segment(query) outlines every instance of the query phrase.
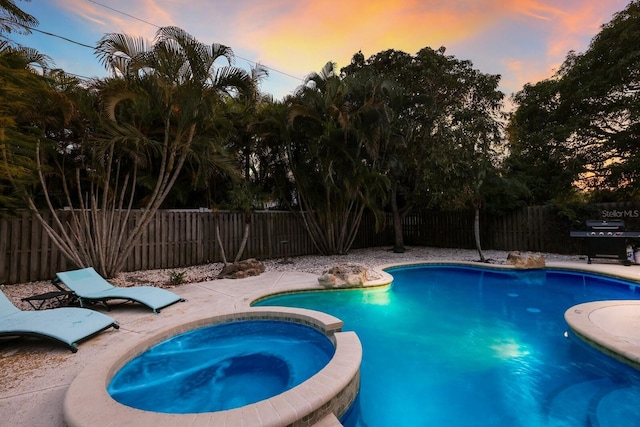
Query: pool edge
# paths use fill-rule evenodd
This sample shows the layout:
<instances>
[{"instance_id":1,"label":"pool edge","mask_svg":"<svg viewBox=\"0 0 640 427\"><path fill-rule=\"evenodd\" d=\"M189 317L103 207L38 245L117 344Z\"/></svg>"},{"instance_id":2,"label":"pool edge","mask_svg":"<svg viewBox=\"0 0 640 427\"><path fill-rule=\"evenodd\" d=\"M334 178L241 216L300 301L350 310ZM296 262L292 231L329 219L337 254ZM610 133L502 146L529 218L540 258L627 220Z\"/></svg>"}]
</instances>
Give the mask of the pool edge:
<instances>
[{"instance_id":1,"label":"pool edge","mask_svg":"<svg viewBox=\"0 0 640 427\"><path fill-rule=\"evenodd\" d=\"M640 340L638 340L637 326L640 322L640 300L604 300L578 304L569 308L565 311L564 318L573 334L581 340L603 353L640 371ZM616 324L617 331L613 330L612 324ZM619 322L624 317L627 323Z\"/></svg>"}]
</instances>

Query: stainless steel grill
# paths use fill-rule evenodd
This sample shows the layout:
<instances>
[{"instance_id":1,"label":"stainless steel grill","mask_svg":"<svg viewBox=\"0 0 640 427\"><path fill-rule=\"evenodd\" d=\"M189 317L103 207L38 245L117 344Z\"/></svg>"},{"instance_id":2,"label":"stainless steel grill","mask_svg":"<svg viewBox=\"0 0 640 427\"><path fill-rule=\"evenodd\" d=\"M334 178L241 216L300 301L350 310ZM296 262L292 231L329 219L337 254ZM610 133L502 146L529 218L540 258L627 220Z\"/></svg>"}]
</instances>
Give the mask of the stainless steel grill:
<instances>
[{"instance_id":1,"label":"stainless steel grill","mask_svg":"<svg viewBox=\"0 0 640 427\"><path fill-rule=\"evenodd\" d=\"M623 220L590 220L586 222L586 231L573 231L570 233L571 237L582 237L587 238L587 247L588 263L591 263L592 258L601 258L618 259L628 265L630 264L627 258L626 248L628 238L640 238L640 232L634 231L625 231L625 225Z\"/></svg>"}]
</instances>

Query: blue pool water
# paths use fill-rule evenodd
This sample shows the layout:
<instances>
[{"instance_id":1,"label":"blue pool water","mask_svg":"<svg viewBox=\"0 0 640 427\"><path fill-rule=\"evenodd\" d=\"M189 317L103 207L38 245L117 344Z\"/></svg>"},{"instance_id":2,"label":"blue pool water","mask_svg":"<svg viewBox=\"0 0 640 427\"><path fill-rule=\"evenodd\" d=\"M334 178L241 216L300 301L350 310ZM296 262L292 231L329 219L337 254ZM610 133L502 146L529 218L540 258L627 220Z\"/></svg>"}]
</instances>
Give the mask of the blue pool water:
<instances>
[{"instance_id":1,"label":"blue pool water","mask_svg":"<svg viewBox=\"0 0 640 427\"><path fill-rule=\"evenodd\" d=\"M108 391L115 400L125 405L149 411L169 413L199 413L232 409L275 396L301 383L322 369L333 356L335 349L330 340L324 335L310 327L282 321L252 320L215 325L183 333L154 346L126 364L113 378L108 387Z\"/></svg>"},{"instance_id":2,"label":"blue pool water","mask_svg":"<svg viewBox=\"0 0 640 427\"><path fill-rule=\"evenodd\" d=\"M603 299L640 299L640 291L633 284L594 275L558 270L503 271L495 269L445 265L402 267L388 270L395 278L390 288L303 293L268 298L258 304L309 308L329 313L344 321L344 330L355 330L363 345L360 395L342 422L348 427L429 426L554 426L639 426L640 420L640 377L637 371L603 355L575 338L565 338L566 324L563 313L574 304Z\"/></svg>"}]
</instances>

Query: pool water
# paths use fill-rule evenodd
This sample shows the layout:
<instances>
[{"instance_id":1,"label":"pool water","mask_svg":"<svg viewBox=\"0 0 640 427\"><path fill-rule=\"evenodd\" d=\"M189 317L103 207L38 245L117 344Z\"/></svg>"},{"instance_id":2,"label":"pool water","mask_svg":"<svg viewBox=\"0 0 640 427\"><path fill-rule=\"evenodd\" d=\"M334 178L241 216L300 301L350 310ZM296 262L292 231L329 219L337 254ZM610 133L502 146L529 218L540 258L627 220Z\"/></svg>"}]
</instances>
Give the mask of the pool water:
<instances>
[{"instance_id":1,"label":"pool water","mask_svg":"<svg viewBox=\"0 0 640 427\"><path fill-rule=\"evenodd\" d=\"M265 299L256 305L275 305L307 308L326 312L344 321L344 330L355 330L363 345L360 395L342 421L346 427L428 426L640 426L640 377L637 371L602 354L575 338L563 336L568 329L563 313L574 304L603 299L640 299L640 293L633 284L594 275L558 270L503 271L495 269L445 265L399 267L388 271L395 277L392 287L366 290L347 290L293 294Z\"/></svg>"},{"instance_id":2,"label":"pool water","mask_svg":"<svg viewBox=\"0 0 640 427\"><path fill-rule=\"evenodd\" d=\"M147 350L120 369L109 384L108 391L115 400L127 406L150 411L180 414L210 412L236 408L272 397L298 385L318 372L328 363L336 349L326 336L311 327L283 321L252 320L226 323L193 330L173 337Z\"/></svg>"}]
</instances>

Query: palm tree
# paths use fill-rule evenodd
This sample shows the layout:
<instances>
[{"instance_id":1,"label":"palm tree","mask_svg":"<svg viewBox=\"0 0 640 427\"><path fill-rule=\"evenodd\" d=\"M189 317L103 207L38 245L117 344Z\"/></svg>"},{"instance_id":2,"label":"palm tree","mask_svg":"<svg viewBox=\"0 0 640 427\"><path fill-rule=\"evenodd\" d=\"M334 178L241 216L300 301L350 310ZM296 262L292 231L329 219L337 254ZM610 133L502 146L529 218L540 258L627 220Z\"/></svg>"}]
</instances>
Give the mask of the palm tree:
<instances>
[{"instance_id":1,"label":"palm tree","mask_svg":"<svg viewBox=\"0 0 640 427\"><path fill-rule=\"evenodd\" d=\"M23 11L17 6L13 0L0 0L0 41L8 41L4 33L31 34L30 27L36 27L39 23L37 19L31 15Z\"/></svg>"},{"instance_id":2,"label":"palm tree","mask_svg":"<svg viewBox=\"0 0 640 427\"><path fill-rule=\"evenodd\" d=\"M0 87L0 155L2 160L0 164L0 207L5 208L23 207L20 195L35 183L33 172L35 147L39 137L44 137L44 128L52 119L48 105L55 104L54 109L59 113L63 112L67 104L61 101L48 83L47 78L32 68L35 64L46 72L49 64L49 58L33 49L16 47L5 41L0 40L0 79L3 83Z\"/></svg>"},{"instance_id":3,"label":"palm tree","mask_svg":"<svg viewBox=\"0 0 640 427\"><path fill-rule=\"evenodd\" d=\"M72 209L72 231L68 234L56 232L52 227L46 228L64 255L79 267L92 266L104 276L111 277L121 271L135 244L169 194L193 148L194 141L200 136L202 124L213 115L222 99L248 84L249 78L245 71L232 66L233 53L230 48L219 44L205 45L181 29L174 27L163 27L158 30L153 44L124 34L106 34L96 46L97 57L114 76L94 83L102 102L103 114L98 133L93 136L76 164L75 187L77 194L73 195L67 181L63 179L63 189L68 206L77 205L78 209ZM142 208L133 228L127 231L126 226L136 205ZM224 57L230 65L216 68L214 62ZM48 208L54 211L53 203L47 198ZM42 185L46 188L45 176L40 174Z\"/></svg>"},{"instance_id":4,"label":"palm tree","mask_svg":"<svg viewBox=\"0 0 640 427\"><path fill-rule=\"evenodd\" d=\"M320 252L326 254L346 254L352 245L364 211L366 207L380 207L388 182L377 169L378 135L381 124L385 120L376 85L370 86L368 79L340 78L333 63L329 63L318 73L311 74L298 90L288 117L294 130L287 146L287 160L296 185L296 194L303 219L313 241Z\"/></svg>"},{"instance_id":5,"label":"palm tree","mask_svg":"<svg viewBox=\"0 0 640 427\"><path fill-rule=\"evenodd\" d=\"M268 76L268 70L263 66L259 64L251 68L249 84L240 90L237 98L230 103L235 131L238 152L242 152L244 159L244 181L240 183L235 182L230 191L231 208L235 210L240 210L244 215L244 229L242 241L233 262L238 262L241 258L248 240L252 218L251 211L255 203L254 197L256 194L259 183L252 184L252 176L257 171L251 161L255 139L252 129L253 125L257 119L257 112L260 105L267 100L260 92L260 84L264 78ZM216 233L225 265L227 268L227 263L222 244L220 242L218 225L216 221Z\"/></svg>"}]
</instances>

